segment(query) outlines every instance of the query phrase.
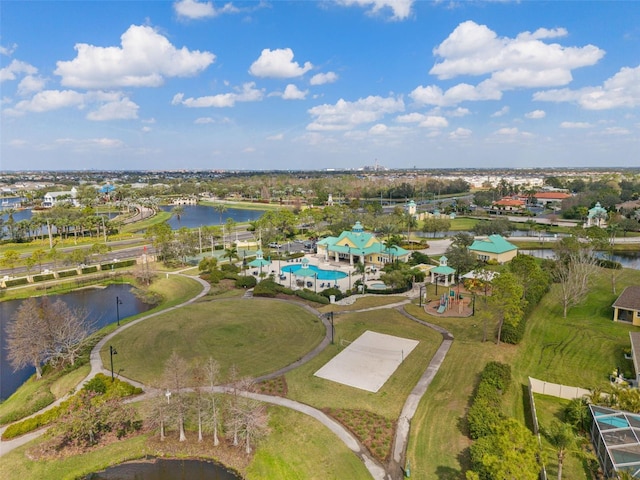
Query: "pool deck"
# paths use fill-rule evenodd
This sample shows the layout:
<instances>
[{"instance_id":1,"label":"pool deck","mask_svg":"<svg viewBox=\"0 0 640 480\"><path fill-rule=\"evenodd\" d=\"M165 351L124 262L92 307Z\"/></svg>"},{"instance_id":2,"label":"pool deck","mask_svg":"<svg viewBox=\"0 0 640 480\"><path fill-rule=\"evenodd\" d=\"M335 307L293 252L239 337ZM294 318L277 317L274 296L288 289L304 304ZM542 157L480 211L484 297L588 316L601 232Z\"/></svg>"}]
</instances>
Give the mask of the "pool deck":
<instances>
[{"instance_id":1,"label":"pool deck","mask_svg":"<svg viewBox=\"0 0 640 480\"><path fill-rule=\"evenodd\" d=\"M283 273L285 279L280 279L279 276L283 267L293 265L302 265L301 261L303 257L309 261L309 264L323 270L335 270L345 273L346 277L336 280L318 280L317 289L324 289L337 284L340 291L345 291L352 287L354 283L362 278L361 274L357 273L355 265L350 265L346 262L340 263L333 261L325 261L321 255L313 254L307 254L296 262L275 260L269 268L269 272L276 273L275 281L284 286L291 286L292 289L301 288L295 286L295 274L291 279L291 274L287 272ZM365 274L367 283L374 280L379 282L380 271L378 270L374 273ZM314 283L313 277L304 278L305 286L307 281ZM315 288L314 284L309 288Z\"/></svg>"}]
</instances>

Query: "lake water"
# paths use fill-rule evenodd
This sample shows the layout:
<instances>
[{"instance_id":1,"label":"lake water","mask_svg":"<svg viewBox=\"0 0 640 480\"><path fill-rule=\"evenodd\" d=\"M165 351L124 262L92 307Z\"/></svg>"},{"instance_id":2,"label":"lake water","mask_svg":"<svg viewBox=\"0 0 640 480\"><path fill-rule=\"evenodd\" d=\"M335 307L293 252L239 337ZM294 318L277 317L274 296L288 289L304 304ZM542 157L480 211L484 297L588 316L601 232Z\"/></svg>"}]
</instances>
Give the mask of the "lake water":
<instances>
[{"instance_id":1,"label":"lake water","mask_svg":"<svg viewBox=\"0 0 640 480\"><path fill-rule=\"evenodd\" d=\"M265 212L261 210L246 210L233 208L229 208L221 214L213 207L201 205L184 205L184 210L179 221L175 215L169 221L169 225L174 229L178 229L183 227L190 228L196 228L202 226L209 226L225 224L228 218L233 219L236 223L254 221L260 218ZM167 212L171 212L174 206L164 206L160 208Z\"/></svg>"},{"instance_id":2,"label":"lake water","mask_svg":"<svg viewBox=\"0 0 640 480\"><path fill-rule=\"evenodd\" d=\"M148 462L130 462L114 466L88 476L83 480L176 480L180 479L191 480L237 480L241 478L219 465L208 461L185 459L156 459Z\"/></svg>"},{"instance_id":3,"label":"lake water","mask_svg":"<svg viewBox=\"0 0 640 480\"><path fill-rule=\"evenodd\" d=\"M61 298L72 309L80 308L88 313L88 321L93 323L95 331L109 324L117 322L119 312L120 320L148 310L153 306L144 303L131 293L131 286L127 284L120 285L110 285L105 288L90 288L58 296L50 296L52 301ZM0 330L2 334L0 340L0 398L6 399L36 371L33 367L27 367L14 372L13 368L7 360L6 349L6 338L5 329L23 300L0 301ZM116 303L117 298L122 302L118 306Z\"/></svg>"},{"instance_id":4,"label":"lake water","mask_svg":"<svg viewBox=\"0 0 640 480\"><path fill-rule=\"evenodd\" d=\"M608 252L600 251L595 254L602 259L612 260L620 263L625 268L635 269L640 270L640 252L630 252L616 253L611 256ZM531 255L538 258L542 258L551 259L555 257L555 253L553 249L521 249L518 253Z\"/></svg>"}]
</instances>

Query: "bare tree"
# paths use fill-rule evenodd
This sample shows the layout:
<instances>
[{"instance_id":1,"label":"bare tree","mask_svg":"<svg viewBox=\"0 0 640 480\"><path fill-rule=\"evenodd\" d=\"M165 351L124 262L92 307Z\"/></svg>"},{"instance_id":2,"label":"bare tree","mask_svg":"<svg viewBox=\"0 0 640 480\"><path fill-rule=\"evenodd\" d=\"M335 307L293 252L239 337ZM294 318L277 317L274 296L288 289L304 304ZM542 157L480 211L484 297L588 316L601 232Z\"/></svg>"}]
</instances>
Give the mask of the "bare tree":
<instances>
[{"instance_id":1,"label":"bare tree","mask_svg":"<svg viewBox=\"0 0 640 480\"><path fill-rule=\"evenodd\" d=\"M13 316L13 320L7 328L7 345L8 357L15 370L29 366L34 366L37 378L42 378L42 364L49 363L53 365L69 363L73 365L78 357L84 341L90 332L92 327L91 322L87 321L87 314L82 309L70 309L66 303L59 299L52 303L47 296L40 300L33 298L26 299L21 305Z\"/></svg>"},{"instance_id":2,"label":"bare tree","mask_svg":"<svg viewBox=\"0 0 640 480\"><path fill-rule=\"evenodd\" d=\"M174 351L165 364L162 380L162 385L167 391L166 397L171 411L174 412L177 419L179 431L179 441L182 442L186 440L185 429L185 419L187 411L187 398L185 394L186 382L189 377L189 367L186 361Z\"/></svg>"},{"instance_id":3,"label":"bare tree","mask_svg":"<svg viewBox=\"0 0 640 480\"><path fill-rule=\"evenodd\" d=\"M585 249L581 248L569 253L562 259L557 262L554 274L555 280L560 286L558 295L563 308L563 318L567 317L568 309L578 304L585 298L591 287L592 281L599 269L598 262L591 249Z\"/></svg>"},{"instance_id":4,"label":"bare tree","mask_svg":"<svg viewBox=\"0 0 640 480\"><path fill-rule=\"evenodd\" d=\"M217 394L214 393L213 388L219 381L220 367L218 363L210 356L204 367L207 381L210 388L209 398L210 406L210 422L213 432L213 438L214 446L219 446L218 429L220 421L219 416L219 409L217 399Z\"/></svg>"}]
</instances>

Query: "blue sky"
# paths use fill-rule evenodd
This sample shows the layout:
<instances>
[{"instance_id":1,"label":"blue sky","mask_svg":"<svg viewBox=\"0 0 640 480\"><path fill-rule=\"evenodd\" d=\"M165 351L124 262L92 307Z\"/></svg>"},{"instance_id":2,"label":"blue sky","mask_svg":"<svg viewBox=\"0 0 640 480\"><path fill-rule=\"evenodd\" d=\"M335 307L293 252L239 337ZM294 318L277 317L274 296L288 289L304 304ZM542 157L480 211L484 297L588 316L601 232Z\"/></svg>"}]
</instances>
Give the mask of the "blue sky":
<instances>
[{"instance_id":1,"label":"blue sky","mask_svg":"<svg viewBox=\"0 0 640 480\"><path fill-rule=\"evenodd\" d=\"M0 170L53 169L217 169L236 170L355 168L378 163L389 168L640 166L640 2L556 1L467 1L355 0L234 2L174 1L1 1L0 6L0 82L1 91Z\"/></svg>"}]
</instances>

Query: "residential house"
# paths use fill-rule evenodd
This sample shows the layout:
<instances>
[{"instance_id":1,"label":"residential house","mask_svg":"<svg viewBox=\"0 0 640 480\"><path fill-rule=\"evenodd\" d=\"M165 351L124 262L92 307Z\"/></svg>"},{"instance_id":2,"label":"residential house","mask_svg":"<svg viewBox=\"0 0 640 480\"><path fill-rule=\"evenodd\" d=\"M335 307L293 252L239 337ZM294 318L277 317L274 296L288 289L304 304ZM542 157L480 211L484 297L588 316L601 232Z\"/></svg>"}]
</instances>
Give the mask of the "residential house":
<instances>
[{"instance_id":1,"label":"residential house","mask_svg":"<svg viewBox=\"0 0 640 480\"><path fill-rule=\"evenodd\" d=\"M70 203L74 206L79 206L79 203L77 199L77 191L74 186L70 191L65 191L47 192L44 196L42 204L43 208L51 208L59 204L64 203Z\"/></svg>"},{"instance_id":2,"label":"residential house","mask_svg":"<svg viewBox=\"0 0 640 480\"><path fill-rule=\"evenodd\" d=\"M517 255L518 248L500 235L494 234L496 235L491 235L484 239L477 239L467 248L471 253L475 254L478 259L482 261L494 261L500 264L502 264L511 260Z\"/></svg>"},{"instance_id":3,"label":"residential house","mask_svg":"<svg viewBox=\"0 0 640 480\"><path fill-rule=\"evenodd\" d=\"M612 305L614 309L613 321L620 321L629 322L640 327L640 286L627 286L624 290Z\"/></svg>"},{"instance_id":4,"label":"residential house","mask_svg":"<svg viewBox=\"0 0 640 480\"><path fill-rule=\"evenodd\" d=\"M526 204L524 200L516 197L505 197L501 199L492 203L492 210L496 213L500 214L519 213L523 212Z\"/></svg>"}]
</instances>

